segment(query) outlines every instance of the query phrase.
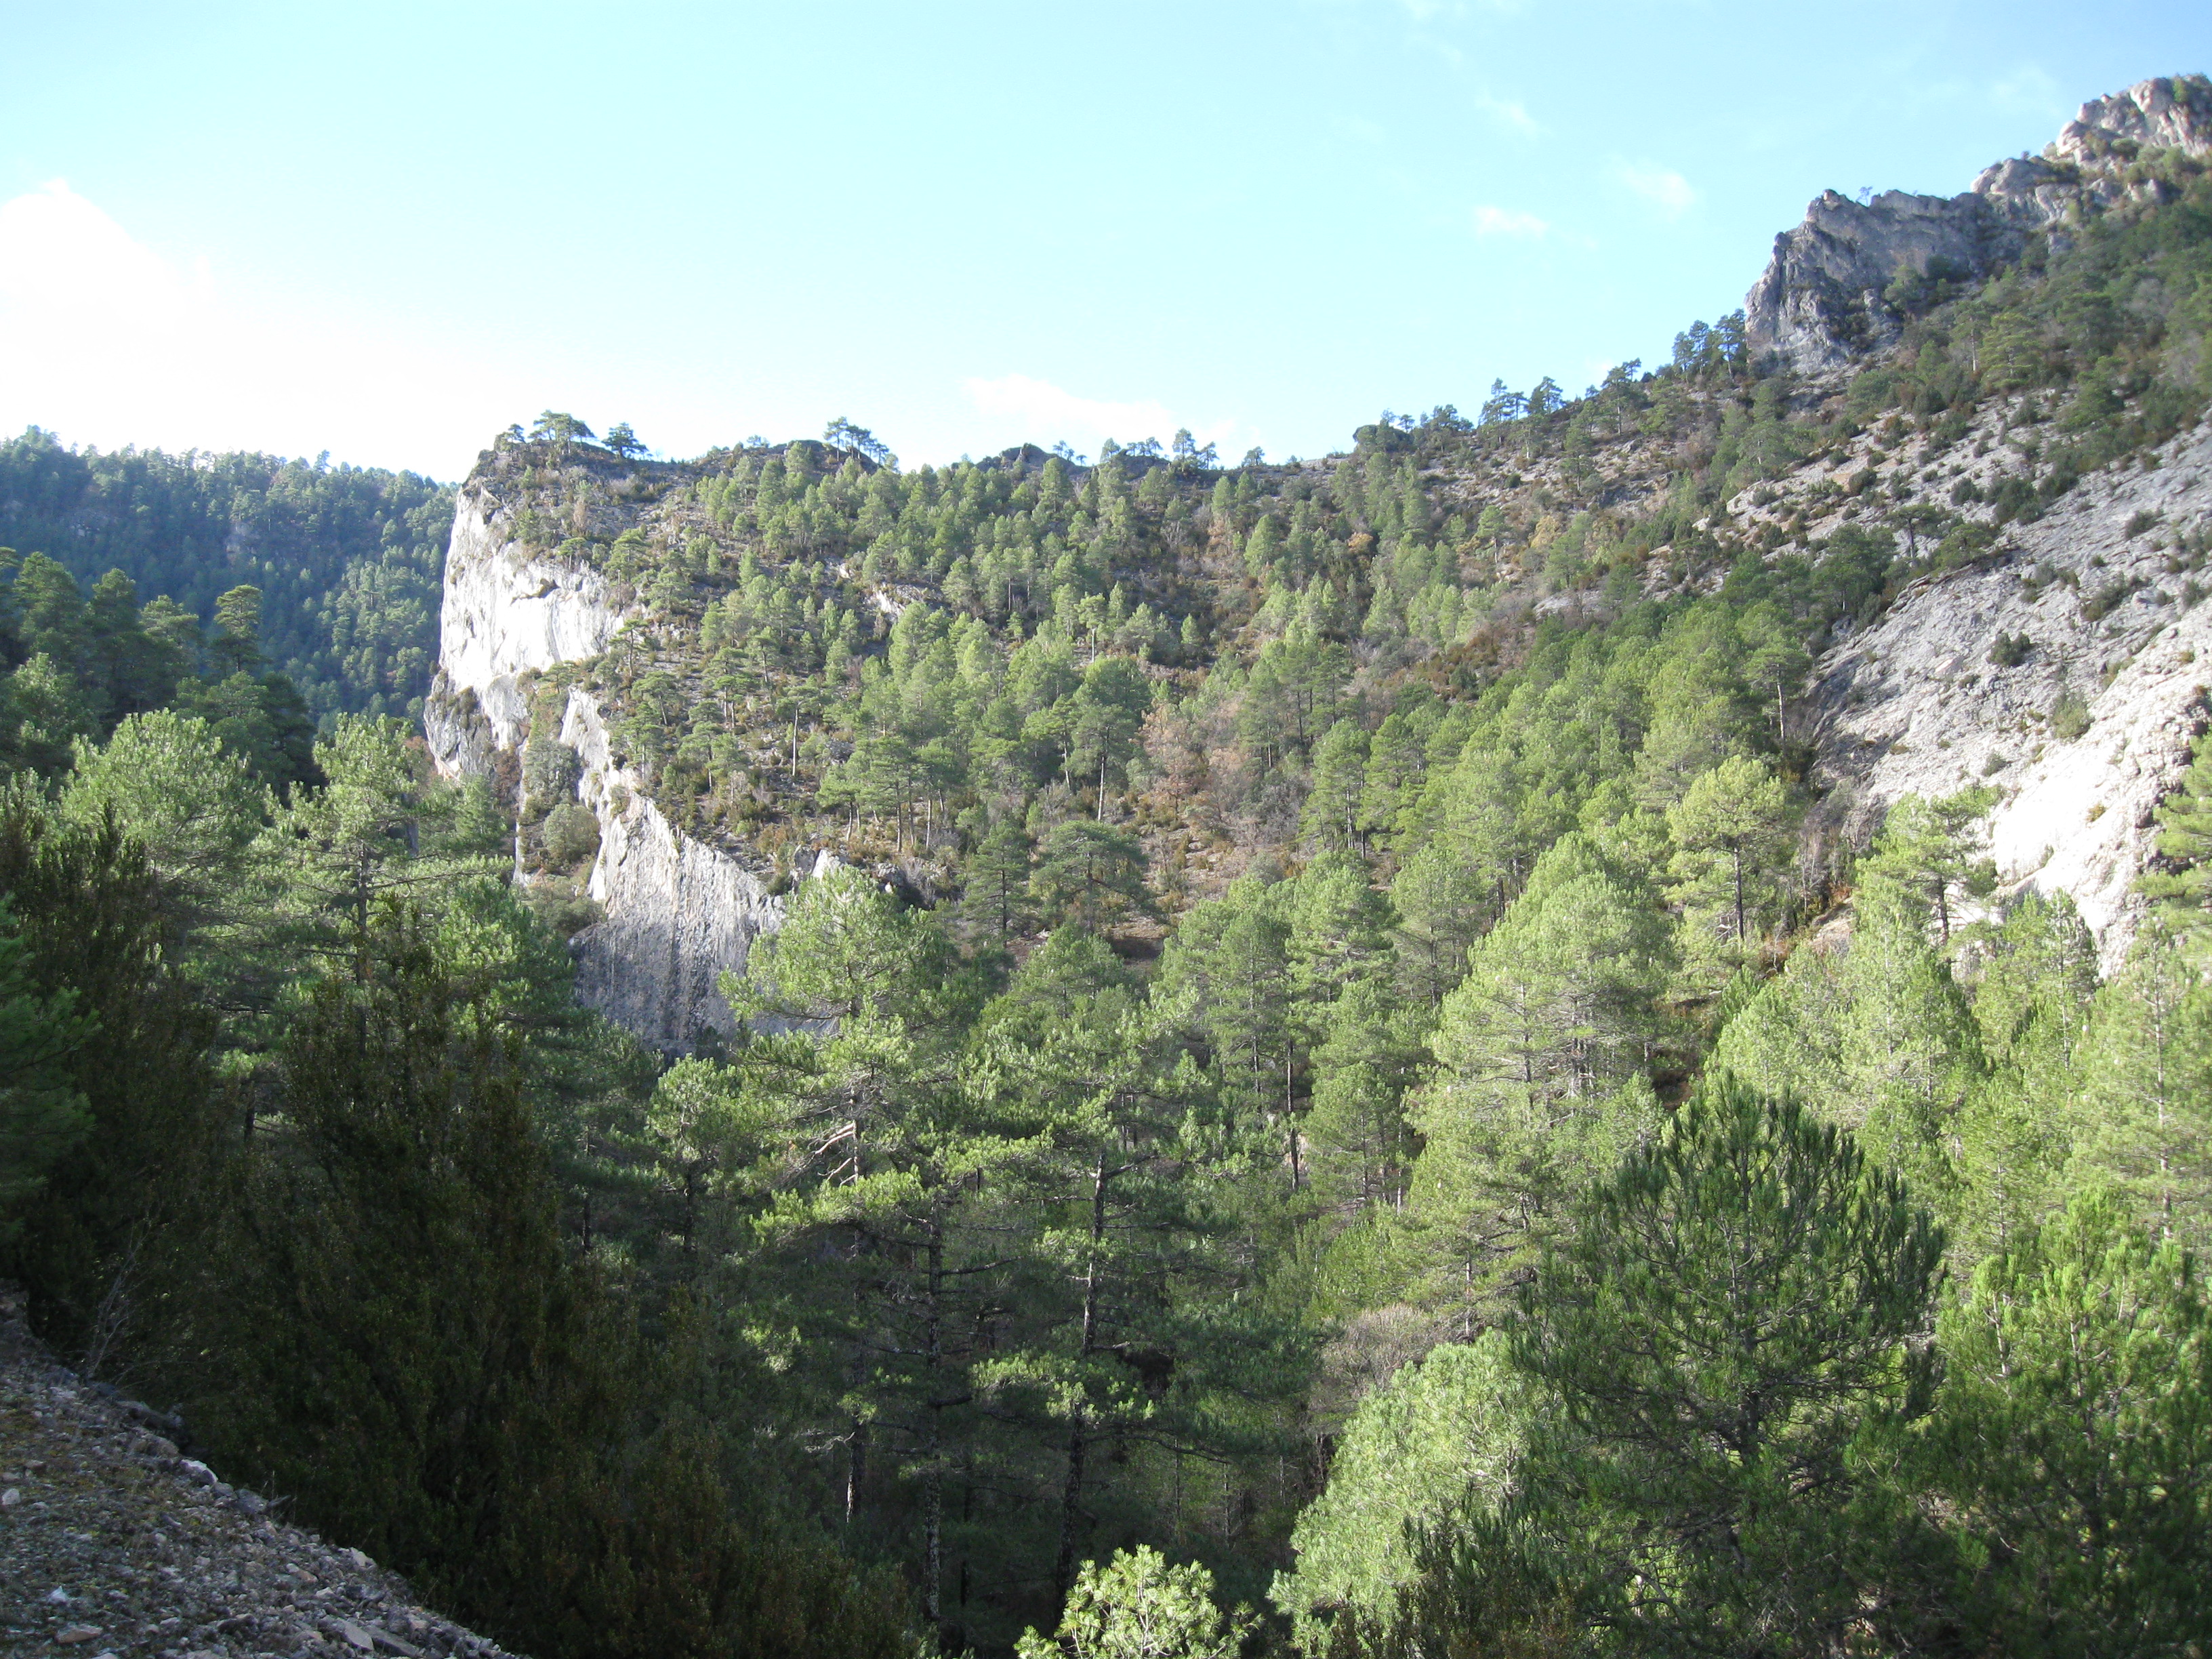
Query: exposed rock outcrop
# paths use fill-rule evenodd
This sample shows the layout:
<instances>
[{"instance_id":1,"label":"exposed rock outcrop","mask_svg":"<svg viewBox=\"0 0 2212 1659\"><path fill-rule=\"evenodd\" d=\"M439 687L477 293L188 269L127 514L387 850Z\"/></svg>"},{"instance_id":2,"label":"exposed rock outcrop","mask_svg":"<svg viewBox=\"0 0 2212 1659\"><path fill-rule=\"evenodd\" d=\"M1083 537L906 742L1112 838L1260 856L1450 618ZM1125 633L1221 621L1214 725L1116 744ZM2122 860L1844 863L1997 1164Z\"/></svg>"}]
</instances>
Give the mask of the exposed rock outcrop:
<instances>
[{"instance_id":1,"label":"exposed rock outcrop","mask_svg":"<svg viewBox=\"0 0 2212 1659\"><path fill-rule=\"evenodd\" d=\"M1979 276L2020 249L2021 233L1998 213L1989 198L1971 191L1952 199L1887 191L1863 205L1828 190L1809 205L1804 223L1777 238L1773 258L1746 300L1746 342L1759 356L1778 356L1799 373L1817 373L1895 341L1902 319L1884 295L1901 269L1937 279Z\"/></svg>"},{"instance_id":2,"label":"exposed rock outcrop","mask_svg":"<svg viewBox=\"0 0 2212 1659\"><path fill-rule=\"evenodd\" d=\"M732 1032L735 1022L717 986L722 971L742 969L754 938L781 925L784 907L758 878L732 857L678 832L611 752L598 700L580 689L570 693L559 737L584 760L578 794L598 815L601 838L588 889L606 918L576 937L579 998L644 1040L669 1051L689 1050L707 1031Z\"/></svg>"},{"instance_id":3,"label":"exposed rock outcrop","mask_svg":"<svg viewBox=\"0 0 2212 1659\"><path fill-rule=\"evenodd\" d=\"M515 538L510 514L487 483L473 478L459 490L444 580L439 666L426 708L426 736L441 773L451 776L483 773L494 750L513 748L526 735L527 708L517 680L523 672L591 658L604 651L625 617L603 576L584 562L545 554Z\"/></svg>"},{"instance_id":4,"label":"exposed rock outcrop","mask_svg":"<svg viewBox=\"0 0 2212 1659\"><path fill-rule=\"evenodd\" d=\"M7 1652L107 1656L214 1656L322 1653L425 1659L498 1659L506 1650L420 1605L408 1585L357 1550L339 1547L283 1518L282 1504L225 1481L203 1462L180 1455L170 1420L65 1370L23 1328L15 1295L0 1288L0 1624Z\"/></svg>"},{"instance_id":5,"label":"exposed rock outcrop","mask_svg":"<svg viewBox=\"0 0 2212 1659\"><path fill-rule=\"evenodd\" d=\"M2037 520L2013 525L1990 560L1935 578L1822 659L1815 672L1820 778L1831 786L1829 822L1863 844L1888 806L1908 792L1933 799L1980 783L2002 792L1987 821L1990 854L2008 890L2067 891L2099 939L2106 970L2118 965L2140 914L2133 883L2155 850L2152 811L2186 763L2189 741L2206 720L2206 684L2212 682L2212 605L2170 566L2175 540L2212 526L2212 428L2203 426L2166 444L2149 467L2118 466L2085 479Z\"/></svg>"},{"instance_id":6,"label":"exposed rock outcrop","mask_svg":"<svg viewBox=\"0 0 2212 1659\"><path fill-rule=\"evenodd\" d=\"M2197 156L2212 152L2212 84L2202 76L2148 80L2124 93L2086 104L2040 158L2013 158L1984 169L1969 191L1950 198L1892 191L1860 204L1829 190L1813 202L1802 225L1778 236L1770 264L1746 299L1747 344L1759 357L1778 357L1799 373L1819 374L1895 341L1905 310L1890 291L1901 273L1933 282L1976 280L2020 253L2028 234L2109 207L2132 191L2156 186L2126 176L2126 167L2147 149L2171 148Z\"/></svg>"},{"instance_id":7,"label":"exposed rock outcrop","mask_svg":"<svg viewBox=\"0 0 2212 1659\"><path fill-rule=\"evenodd\" d=\"M729 854L686 836L671 824L611 741L597 697L580 688L571 690L558 734L582 759L577 797L598 816L601 840L588 888L604 918L575 936L578 997L648 1042L672 1052L691 1049L707 1031L732 1030L732 1015L716 988L722 971L742 968L752 939L780 924L783 907L757 876ZM507 511L488 483L477 477L460 490L443 592L440 666L424 720L434 763L445 776L482 775L532 735L523 675L599 656L627 617L604 576L586 562L533 549L514 538Z\"/></svg>"}]
</instances>

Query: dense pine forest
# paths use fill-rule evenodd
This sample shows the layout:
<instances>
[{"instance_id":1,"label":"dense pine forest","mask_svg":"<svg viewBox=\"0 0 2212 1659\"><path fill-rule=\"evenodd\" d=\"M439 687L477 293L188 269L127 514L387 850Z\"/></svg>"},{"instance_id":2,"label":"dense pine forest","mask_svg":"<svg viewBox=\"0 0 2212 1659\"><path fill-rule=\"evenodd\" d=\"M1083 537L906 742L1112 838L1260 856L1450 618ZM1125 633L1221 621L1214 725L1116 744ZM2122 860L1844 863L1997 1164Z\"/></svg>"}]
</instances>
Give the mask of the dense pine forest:
<instances>
[{"instance_id":1,"label":"dense pine forest","mask_svg":"<svg viewBox=\"0 0 2212 1659\"><path fill-rule=\"evenodd\" d=\"M266 667L289 679L310 715L326 726L339 713L389 714L416 720L437 651L438 592L453 492L418 476L242 453L168 455L158 451L74 452L36 428L0 446L0 544L43 553L88 590L104 580L106 612L158 596L205 626L220 629L222 594L249 586L259 595L256 638ZM106 707L118 715L151 705L109 690ZM190 668L198 669L197 644L179 638Z\"/></svg>"},{"instance_id":2,"label":"dense pine forest","mask_svg":"<svg viewBox=\"0 0 2212 1659\"><path fill-rule=\"evenodd\" d=\"M536 1655L1475 1656L2200 1653L2212 1632L2212 1323L2198 1276L2212 1229L2212 739L2166 805L2132 951L2112 974L2064 895L2004 894L1976 829L2004 782L1895 805L1865 845L1824 819L1808 705L1813 663L1918 582L1984 560L2092 472L2142 465L2212 403L2212 172L2162 151L2129 160L2139 191L1976 286L1907 271L1887 293L1901 337L1848 373L1802 379L1757 359L1739 315L1684 331L1667 363L1362 425L1341 455L1229 465L1188 437L906 470L863 428L659 463L557 412L500 437L472 477L518 542L603 574L630 618L605 654L531 677L527 737L479 777L440 781L417 726L449 491L408 477L234 458L72 455L32 433L0 461L10 565L0 858L0 1267L83 1372L174 1402L210 1459ZM574 1003L571 953L600 832L561 729L572 690L599 699L620 763L683 832L740 858L783 896L784 922L724 984L737 1021L663 1054ZM2197 606L2212 524L2161 523L2168 606Z\"/></svg>"}]
</instances>

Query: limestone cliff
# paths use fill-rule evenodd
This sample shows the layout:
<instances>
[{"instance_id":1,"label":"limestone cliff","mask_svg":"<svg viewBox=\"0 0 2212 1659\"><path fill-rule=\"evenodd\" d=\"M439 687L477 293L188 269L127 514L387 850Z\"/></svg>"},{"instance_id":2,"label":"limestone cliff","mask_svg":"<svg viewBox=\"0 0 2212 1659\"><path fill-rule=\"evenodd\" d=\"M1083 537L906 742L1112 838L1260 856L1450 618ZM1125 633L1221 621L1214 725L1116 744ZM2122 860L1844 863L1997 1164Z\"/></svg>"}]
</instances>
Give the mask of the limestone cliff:
<instances>
[{"instance_id":1,"label":"limestone cliff","mask_svg":"<svg viewBox=\"0 0 2212 1659\"><path fill-rule=\"evenodd\" d=\"M1778 359L1801 374L1820 373L1895 342L1909 301L1893 289L1901 274L1930 283L1976 280L2020 253L2030 232L2051 229L2157 184L2130 171L2145 150L2172 148L2195 156L2212 153L2212 84L2201 76L2148 80L2124 93L2087 103L2039 158L2017 157L1984 169L1969 191L1950 198L1892 191L1860 204L1829 190L1813 201L1801 226L1778 236L1770 264L1746 299L1746 335L1755 356Z\"/></svg>"},{"instance_id":2,"label":"limestone cliff","mask_svg":"<svg viewBox=\"0 0 2212 1659\"><path fill-rule=\"evenodd\" d=\"M600 842L587 886L604 918L574 936L579 998L646 1041L671 1052L692 1048L707 1031L732 1030L732 1017L716 987L721 972L743 966L751 939L779 924L783 908L762 879L729 853L687 837L672 826L610 738L598 694L578 686L569 691L556 735L581 761L575 796L597 816ZM445 776L483 775L531 738L530 678L549 669L599 658L632 614L604 574L581 556L534 547L519 535L514 511L483 468L459 492L444 587L439 666L424 724L435 765Z\"/></svg>"},{"instance_id":3,"label":"limestone cliff","mask_svg":"<svg viewBox=\"0 0 2212 1659\"><path fill-rule=\"evenodd\" d=\"M577 935L578 996L640 1037L668 1051L690 1049L707 1031L731 1032L735 1024L717 985L722 971L743 967L752 939L780 925L783 902L737 860L677 831L611 751L599 699L579 688L570 692L558 736L583 759L579 795L599 817L601 845L590 877L589 894L605 912L605 920Z\"/></svg>"},{"instance_id":4,"label":"limestone cliff","mask_svg":"<svg viewBox=\"0 0 2212 1659\"><path fill-rule=\"evenodd\" d=\"M1905 793L1936 798L1980 783L2001 793L1987 823L1990 853L2007 890L2069 892L2099 939L2107 970L2116 967L2136 923L2133 884L2155 849L2151 811L2186 764L2189 740L2204 722L2206 684L2212 679L2212 609L2172 574L2174 544L2212 526L2212 431L2202 427L2164 447L2152 467L2117 469L2083 481L2039 520L2016 526L1996 557L1931 581L1820 663L1816 693L1823 771L1838 787L1832 813L1856 839L1869 834L1878 813Z\"/></svg>"},{"instance_id":5,"label":"limestone cliff","mask_svg":"<svg viewBox=\"0 0 2212 1659\"><path fill-rule=\"evenodd\" d=\"M426 734L440 770L449 777L484 772L495 750L513 749L526 734L527 710L518 680L524 672L594 657L605 648L623 618L604 577L587 564L535 550L515 534L513 512L489 481L478 477L459 491L443 586L439 664L426 708Z\"/></svg>"}]
</instances>

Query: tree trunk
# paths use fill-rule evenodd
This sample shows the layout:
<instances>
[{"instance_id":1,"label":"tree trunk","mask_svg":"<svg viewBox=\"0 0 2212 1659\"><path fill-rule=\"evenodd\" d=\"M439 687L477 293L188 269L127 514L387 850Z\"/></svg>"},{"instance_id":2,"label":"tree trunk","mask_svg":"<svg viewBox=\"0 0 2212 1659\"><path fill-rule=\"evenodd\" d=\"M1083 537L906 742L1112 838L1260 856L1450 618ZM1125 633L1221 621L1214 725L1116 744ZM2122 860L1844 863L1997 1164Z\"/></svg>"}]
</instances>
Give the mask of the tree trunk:
<instances>
[{"instance_id":1,"label":"tree trunk","mask_svg":"<svg viewBox=\"0 0 2212 1659\"><path fill-rule=\"evenodd\" d=\"M1743 851L1740 845L1734 851L1734 878L1735 911L1739 951L1744 950L1746 945L1744 885L1743 876Z\"/></svg>"},{"instance_id":2,"label":"tree trunk","mask_svg":"<svg viewBox=\"0 0 2212 1659\"><path fill-rule=\"evenodd\" d=\"M932 1626L939 1623L941 1616L943 1491L940 1449L940 1387L938 1375L942 1358L943 1218L941 1210L933 1209L929 1219L924 1404L927 1413L925 1444L925 1611Z\"/></svg>"},{"instance_id":3,"label":"tree trunk","mask_svg":"<svg viewBox=\"0 0 2212 1659\"><path fill-rule=\"evenodd\" d=\"M1087 1407L1079 1401L1074 1410L1069 1440L1067 1468L1063 1487L1062 1522L1054 1571L1054 1587L1063 1601L1073 1583L1081 1489L1089 1443ZM1091 1248L1086 1261L1081 1331L1078 1358L1079 1368L1095 1348L1098 1304L1098 1257L1105 1230L1105 1201L1108 1177L1106 1152L1102 1149L1095 1167L1091 1230Z\"/></svg>"}]
</instances>

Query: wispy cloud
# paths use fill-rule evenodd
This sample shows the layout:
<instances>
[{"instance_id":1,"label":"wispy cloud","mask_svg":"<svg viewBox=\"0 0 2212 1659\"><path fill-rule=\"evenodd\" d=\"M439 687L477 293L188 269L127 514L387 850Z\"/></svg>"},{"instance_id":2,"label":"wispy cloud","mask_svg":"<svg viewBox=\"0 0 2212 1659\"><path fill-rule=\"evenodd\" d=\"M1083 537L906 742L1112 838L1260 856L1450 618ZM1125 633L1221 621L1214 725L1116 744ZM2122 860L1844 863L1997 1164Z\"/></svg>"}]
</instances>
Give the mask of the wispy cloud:
<instances>
[{"instance_id":1,"label":"wispy cloud","mask_svg":"<svg viewBox=\"0 0 2212 1659\"><path fill-rule=\"evenodd\" d=\"M2061 117L2070 115L2073 108L2052 76L2036 64L2026 64L1991 83L1987 91L1990 102L2001 109Z\"/></svg>"},{"instance_id":2,"label":"wispy cloud","mask_svg":"<svg viewBox=\"0 0 2212 1659\"><path fill-rule=\"evenodd\" d=\"M1613 171L1615 180L1670 219L1680 216L1698 200L1698 193L1680 173L1646 161L1617 163Z\"/></svg>"},{"instance_id":3,"label":"wispy cloud","mask_svg":"<svg viewBox=\"0 0 2212 1659\"><path fill-rule=\"evenodd\" d=\"M1541 129L1524 105L1516 100L1498 98L1486 94L1478 94L1474 99L1475 106L1501 127L1519 136L1534 137Z\"/></svg>"},{"instance_id":4,"label":"wispy cloud","mask_svg":"<svg viewBox=\"0 0 2212 1659\"><path fill-rule=\"evenodd\" d=\"M1498 236L1522 240L1540 240L1551 233L1552 227L1547 222L1532 213L1485 204L1475 207L1474 214L1474 229L1479 237Z\"/></svg>"},{"instance_id":5,"label":"wispy cloud","mask_svg":"<svg viewBox=\"0 0 2212 1659\"><path fill-rule=\"evenodd\" d=\"M1020 422L1022 434L1030 441L1071 440L1079 448L1091 449L1109 436L1125 443L1150 437L1166 441L1176 429L1188 427L1201 443L1210 441L1226 447L1241 434L1235 421L1206 422L1178 416L1157 401L1129 402L1085 398L1048 382L1018 373L992 379L970 377L963 387L979 412Z\"/></svg>"}]
</instances>

